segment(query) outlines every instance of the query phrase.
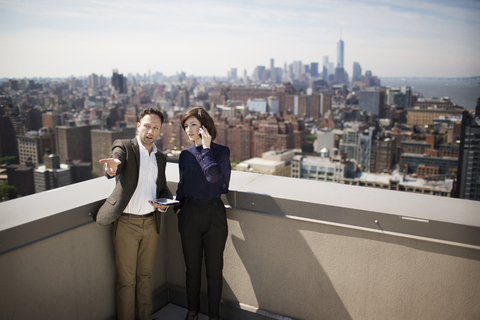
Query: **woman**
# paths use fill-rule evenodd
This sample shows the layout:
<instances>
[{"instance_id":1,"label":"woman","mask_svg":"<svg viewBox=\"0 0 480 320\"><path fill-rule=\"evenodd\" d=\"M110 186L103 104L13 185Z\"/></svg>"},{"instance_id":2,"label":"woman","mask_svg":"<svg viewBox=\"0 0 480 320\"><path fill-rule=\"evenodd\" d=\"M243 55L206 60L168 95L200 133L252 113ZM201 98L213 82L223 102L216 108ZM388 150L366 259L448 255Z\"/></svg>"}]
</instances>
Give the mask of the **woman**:
<instances>
[{"instance_id":1,"label":"woman","mask_svg":"<svg viewBox=\"0 0 480 320\"><path fill-rule=\"evenodd\" d=\"M186 268L186 280L188 311L186 320L198 320L202 260L204 251L207 277L208 303L208 310L210 319L219 320L219 306L221 298L222 286L223 253L228 232L225 208L220 196L228 192L231 169L229 148L212 142L218 136L213 120L203 108L193 108L186 112L181 121L182 126L190 141L194 142L193 146L182 150L179 160L179 166L180 176L176 196L180 203L173 208L178 217L178 225L181 238Z\"/></svg>"}]
</instances>

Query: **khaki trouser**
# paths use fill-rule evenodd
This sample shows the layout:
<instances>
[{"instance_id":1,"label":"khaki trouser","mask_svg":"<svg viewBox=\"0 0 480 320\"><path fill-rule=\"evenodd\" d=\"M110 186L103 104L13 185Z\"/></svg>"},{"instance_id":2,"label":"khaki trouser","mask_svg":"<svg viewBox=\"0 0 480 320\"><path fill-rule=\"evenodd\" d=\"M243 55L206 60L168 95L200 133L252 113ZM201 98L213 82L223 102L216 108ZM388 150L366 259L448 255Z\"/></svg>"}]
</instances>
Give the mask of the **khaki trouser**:
<instances>
[{"instance_id":1,"label":"khaki trouser","mask_svg":"<svg viewBox=\"0 0 480 320\"><path fill-rule=\"evenodd\" d=\"M151 320L153 311L152 308L152 287L151 278L153 270L156 252L158 235L156 225L155 216L145 218L139 217L134 217L122 215L115 221L113 234L115 251L115 259L117 271L116 298L118 320L131 320L135 319L135 301L138 311L139 319L144 320Z\"/></svg>"}]
</instances>

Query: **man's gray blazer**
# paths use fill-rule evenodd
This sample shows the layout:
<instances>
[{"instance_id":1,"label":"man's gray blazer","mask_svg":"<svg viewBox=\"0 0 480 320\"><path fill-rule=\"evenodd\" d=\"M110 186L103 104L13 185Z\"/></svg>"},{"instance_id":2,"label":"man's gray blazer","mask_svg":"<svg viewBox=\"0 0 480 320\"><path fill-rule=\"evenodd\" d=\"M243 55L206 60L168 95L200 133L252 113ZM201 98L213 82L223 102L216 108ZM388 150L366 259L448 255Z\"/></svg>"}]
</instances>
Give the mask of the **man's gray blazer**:
<instances>
[{"instance_id":1,"label":"man's gray blazer","mask_svg":"<svg viewBox=\"0 0 480 320\"><path fill-rule=\"evenodd\" d=\"M108 225L115 221L123 212L134 193L138 183L140 158L138 139L134 138L130 140L115 140L112 146L112 153L111 158L119 159L121 163L117 168L115 179L116 179L116 187L99 210L94 220L101 225ZM172 198L172 195L166 184L165 168L166 166L166 157L161 151L157 151L156 158L158 167L157 190L157 198ZM157 232L160 231L161 214L153 206L151 211L155 211L157 226ZM108 178L113 178L111 177L107 175Z\"/></svg>"}]
</instances>

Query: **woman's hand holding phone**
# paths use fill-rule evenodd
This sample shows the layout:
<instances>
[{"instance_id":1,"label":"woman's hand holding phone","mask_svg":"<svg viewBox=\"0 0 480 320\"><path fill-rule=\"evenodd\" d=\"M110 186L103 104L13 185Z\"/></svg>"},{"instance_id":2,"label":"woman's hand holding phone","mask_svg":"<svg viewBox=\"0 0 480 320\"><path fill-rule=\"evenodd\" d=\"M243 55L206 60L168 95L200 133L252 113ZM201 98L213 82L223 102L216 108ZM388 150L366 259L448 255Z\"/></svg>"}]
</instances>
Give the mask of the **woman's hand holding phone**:
<instances>
[{"instance_id":1,"label":"woman's hand holding phone","mask_svg":"<svg viewBox=\"0 0 480 320\"><path fill-rule=\"evenodd\" d=\"M202 145L204 149L209 148L210 148L212 138L208 131L204 125L202 125L199 130L199 134L202 139Z\"/></svg>"}]
</instances>

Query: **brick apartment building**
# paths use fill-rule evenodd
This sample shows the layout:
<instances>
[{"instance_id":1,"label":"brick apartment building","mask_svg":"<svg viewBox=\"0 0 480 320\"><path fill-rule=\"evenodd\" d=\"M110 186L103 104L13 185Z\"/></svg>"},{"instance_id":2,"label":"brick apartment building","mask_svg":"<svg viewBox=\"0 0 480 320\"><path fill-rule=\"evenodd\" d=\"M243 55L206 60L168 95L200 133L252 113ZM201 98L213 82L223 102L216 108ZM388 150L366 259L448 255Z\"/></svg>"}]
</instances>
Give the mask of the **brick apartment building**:
<instances>
[{"instance_id":1,"label":"brick apartment building","mask_svg":"<svg viewBox=\"0 0 480 320\"><path fill-rule=\"evenodd\" d=\"M213 116L217 130L217 134L216 143L228 146L230 148L232 161L241 161L255 157L261 157L263 152L271 150L284 150L298 148L306 141L306 134L304 121L293 116L288 117L284 120L278 120L274 117L265 120L255 121L251 119L247 119L243 121L230 121L218 113ZM164 149L173 150L181 150L192 145L181 126L181 113L165 122L162 127L162 133Z\"/></svg>"}]
</instances>

